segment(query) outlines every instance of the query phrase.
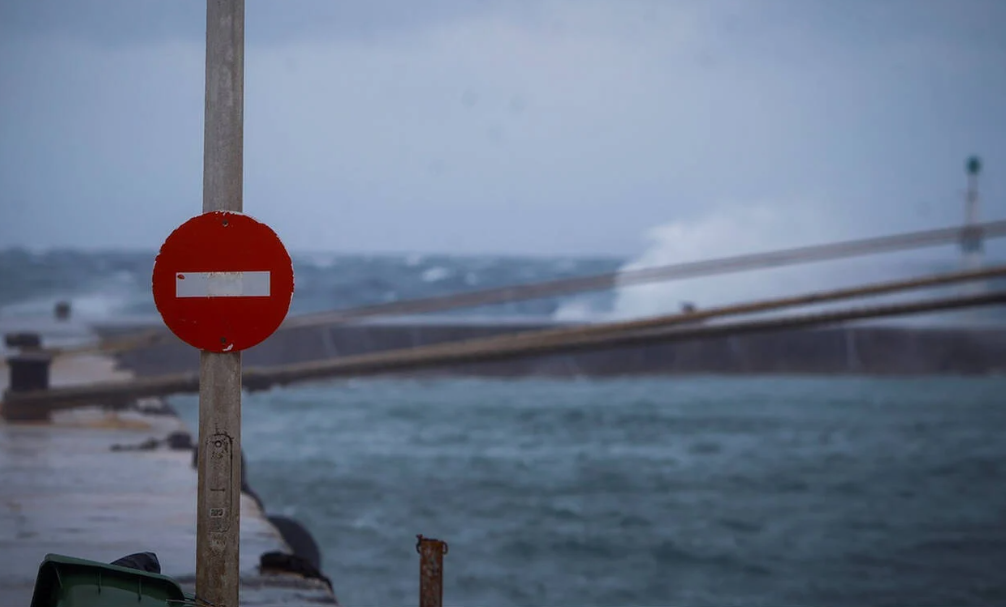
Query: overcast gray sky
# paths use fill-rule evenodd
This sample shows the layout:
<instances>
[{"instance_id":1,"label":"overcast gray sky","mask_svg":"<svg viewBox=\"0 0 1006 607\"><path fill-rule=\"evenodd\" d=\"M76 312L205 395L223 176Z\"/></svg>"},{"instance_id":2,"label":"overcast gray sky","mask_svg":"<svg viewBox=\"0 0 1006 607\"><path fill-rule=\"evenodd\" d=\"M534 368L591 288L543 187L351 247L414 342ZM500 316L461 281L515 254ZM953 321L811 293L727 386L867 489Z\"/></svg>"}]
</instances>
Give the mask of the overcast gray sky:
<instances>
[{"instance_id":1,"label":"overcast gray sky","mask_svg":"<svg viewBox=\"0 0 1006 607\"><path fill-rule=\"evenodd\" d=\"M755 240L769 245L783 237L869 235L961 221L964 158L975 152L984 158L985 217L1006 215L1006 0L605 0L411 1L247 0L245 210L272 225L292 249L377 252L390 251L568 254L630 254L645 246L646 231L663 224L719 226L714 217L746 217L738 209L762 208L776 213L775 233ZM176 225L201 210L204 2L200 0L0 0L0 245L156 248Z\"/></svg>"}]
</instances>

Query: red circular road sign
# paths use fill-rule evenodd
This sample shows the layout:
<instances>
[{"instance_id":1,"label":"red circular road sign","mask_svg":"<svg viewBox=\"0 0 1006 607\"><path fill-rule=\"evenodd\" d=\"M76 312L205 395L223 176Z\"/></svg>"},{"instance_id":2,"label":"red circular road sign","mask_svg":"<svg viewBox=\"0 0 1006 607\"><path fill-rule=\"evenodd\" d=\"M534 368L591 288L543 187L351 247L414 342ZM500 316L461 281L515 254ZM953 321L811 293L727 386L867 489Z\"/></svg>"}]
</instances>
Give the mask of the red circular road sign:
<instances>
[{"instance_id":1,"label":"red circular road sign","mask_svg":"<svg viewBox=\"0 0 1006 607\"><path fill-rule=\"evenodd\" d=\"M240 213L213 211L191 218L171 233L162 246L154 264L152 282L155 305L169 329L183 341L199 349L214 352L240 351L261 343L278 328L288 313L294 289L293 265L289 254L275 232L266 225Z\"/></svg>"}]
</instances>

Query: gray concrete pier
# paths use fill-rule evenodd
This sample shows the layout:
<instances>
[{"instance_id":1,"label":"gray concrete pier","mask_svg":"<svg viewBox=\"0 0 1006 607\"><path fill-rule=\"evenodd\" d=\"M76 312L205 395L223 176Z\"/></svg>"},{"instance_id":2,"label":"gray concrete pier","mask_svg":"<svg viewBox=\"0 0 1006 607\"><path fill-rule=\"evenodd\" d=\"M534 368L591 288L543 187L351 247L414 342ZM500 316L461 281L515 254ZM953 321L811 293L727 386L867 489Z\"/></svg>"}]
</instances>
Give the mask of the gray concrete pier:
<instances>
[{"instance_id":1,"label":"gray concrete pier","mask_svg":"<svg viewBox=\"0 0 1006 607\"><path fill-rule=\"evenodd\" d=\"M173 448L163 444L151 449L134 449L149 439L162 440L173 433L190 433L181 420L157 401L142 403L131 411L106 411L96 407L56 413L50 423L0 423L0 607L29 605L39 564L48 552L108 563L133 552L154 552L160 560L163 574L176 578L189 593L195 582L197 477L191 448ZM262 606L336 604L335 597L325 582L290 574L264 574L258 570L261 554L274 551L293 552L253 498L242 493L240 561L241 605ZM114 360L100 356L57 357L51 371L52 385L69 385L130 377L132 372L117 370ZM65 340L85 341L93 338L85 327L59 327ZM0 321L0 334L25 328ZM8 369L0 366L0 390L7 387Z\"/></svg>"}]
</instances>

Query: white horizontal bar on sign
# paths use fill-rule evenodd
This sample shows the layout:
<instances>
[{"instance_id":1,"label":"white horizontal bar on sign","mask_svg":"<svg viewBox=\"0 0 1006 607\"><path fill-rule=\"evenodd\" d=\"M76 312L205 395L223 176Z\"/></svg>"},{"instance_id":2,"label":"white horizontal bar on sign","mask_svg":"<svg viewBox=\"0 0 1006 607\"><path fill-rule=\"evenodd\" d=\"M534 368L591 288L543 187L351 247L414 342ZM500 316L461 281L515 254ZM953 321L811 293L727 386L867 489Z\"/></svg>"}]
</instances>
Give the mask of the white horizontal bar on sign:
<instances>
[{"instance_id":1,"label":"white horizontal bar on sign","mask_svg":"<svg viewBox=\"0 0 1006 607\"><path fill-rule=\"evenodd\" d=\"M235 297L270 297L270 271L248 271L246 272L176 272L176 298Z\"/></svg>"}]
</instances>

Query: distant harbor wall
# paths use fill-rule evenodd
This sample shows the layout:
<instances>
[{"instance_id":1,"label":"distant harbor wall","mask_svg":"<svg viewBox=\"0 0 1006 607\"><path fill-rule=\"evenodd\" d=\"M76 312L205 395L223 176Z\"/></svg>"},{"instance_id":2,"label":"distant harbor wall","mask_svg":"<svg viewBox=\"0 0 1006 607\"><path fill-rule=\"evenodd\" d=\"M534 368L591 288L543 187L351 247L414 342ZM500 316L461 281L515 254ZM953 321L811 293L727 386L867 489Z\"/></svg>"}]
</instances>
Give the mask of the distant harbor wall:
<instances>
[{"instance_id":1,"label":"distant harbor wall","mask_svg":"<svg viewBox=\"0 0 1006 607\"><path fill-rule=\"evenodd\" d=\"M823 329L787 331L530 358L509 361L455 366L434 371L421 371L421 375L475 375L501 377L539 376L556 377L685 374L825 374L848 375L996 375L1006 373L1006 329L986 329L849 326ZM245 367L265 367L402 348L473 339L556 326L547 323L465 322L446 320L419 320L301 328L279 331L262 344L244 353ZM177 342L118 355L119 365L141 376L198 370L199 355L189 346ZM123 327L99 327L98 331L107 335L124 331Z\"/></svg>"}]
</instances>

